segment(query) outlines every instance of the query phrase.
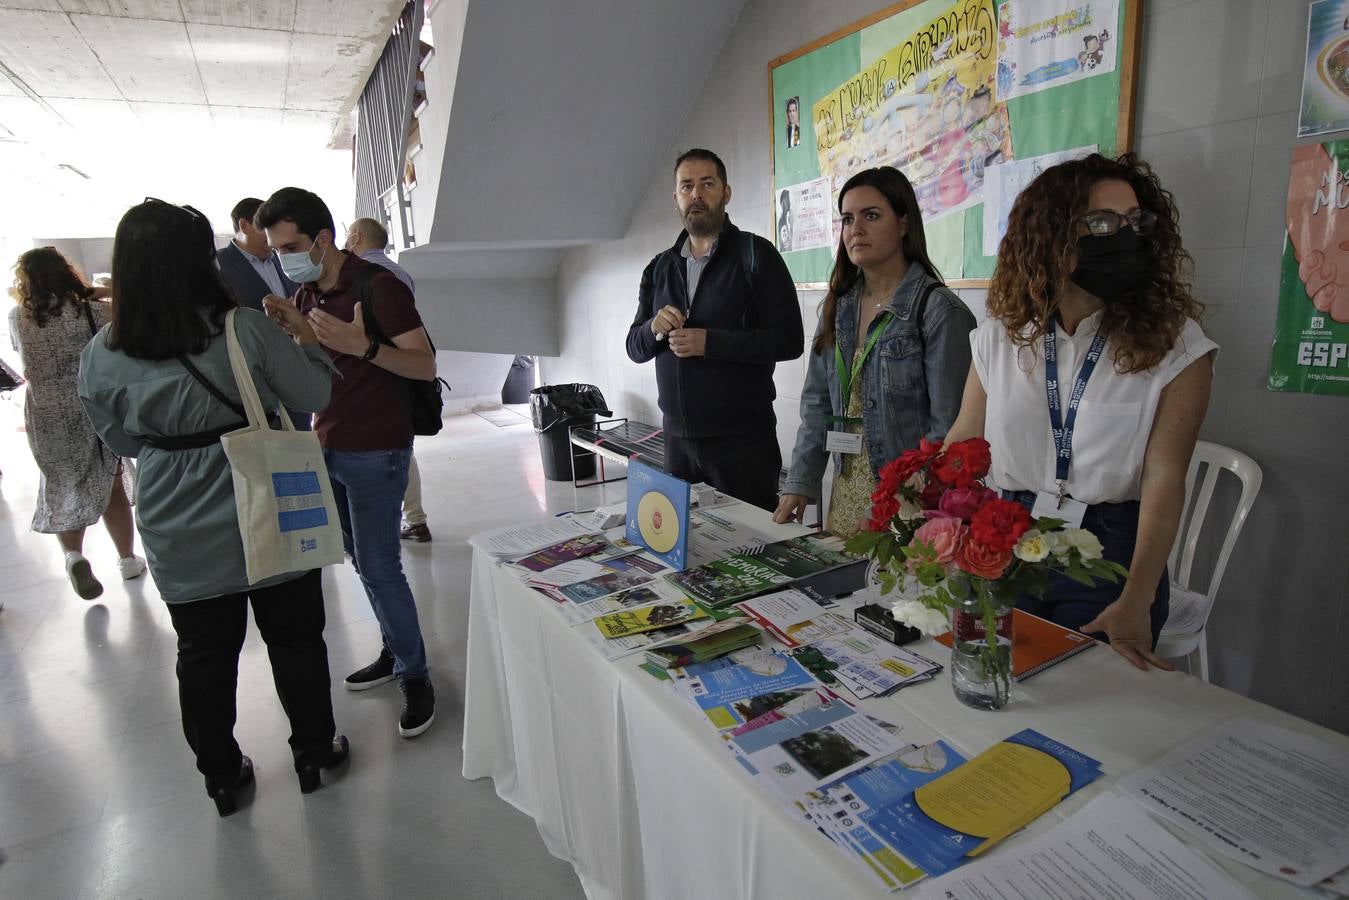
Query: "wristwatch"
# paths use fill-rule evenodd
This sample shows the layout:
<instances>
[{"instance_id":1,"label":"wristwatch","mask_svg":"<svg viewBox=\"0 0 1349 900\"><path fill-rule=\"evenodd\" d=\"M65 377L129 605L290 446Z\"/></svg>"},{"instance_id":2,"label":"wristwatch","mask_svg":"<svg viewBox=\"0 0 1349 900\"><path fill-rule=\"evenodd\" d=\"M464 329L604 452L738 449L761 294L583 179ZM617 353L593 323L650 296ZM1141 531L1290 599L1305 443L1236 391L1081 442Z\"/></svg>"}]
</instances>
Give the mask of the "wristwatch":
<instances>
[{"instance_id":1,"label":"wristwatch","mask_svg":"<svg viewBox=\"0 0 1349 900\"><path fill-rule=\"evenodd\" d=\"M361 358L366 361L372 360L377 354L381 345L378 340L372 338L366 352Z\"/></svg>"}]
</instances>

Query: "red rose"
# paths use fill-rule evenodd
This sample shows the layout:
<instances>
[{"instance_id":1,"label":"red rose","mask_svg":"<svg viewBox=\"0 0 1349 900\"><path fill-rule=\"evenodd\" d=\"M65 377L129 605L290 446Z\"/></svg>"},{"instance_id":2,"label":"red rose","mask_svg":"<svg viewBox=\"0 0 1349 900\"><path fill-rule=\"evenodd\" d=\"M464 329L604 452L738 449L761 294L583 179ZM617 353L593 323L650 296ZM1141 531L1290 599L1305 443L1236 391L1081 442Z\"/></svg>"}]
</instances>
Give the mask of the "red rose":
<instances>
[{"instance_id":1,"label":"red rose","mask_svg":"<svg viewBox=\"0 0 1349 900\"><path fill-rule=\"evenodd\" d=\"M970 526L974 540L995 551L1009 553L1022 536L1033 525L1030 513L1018 502L997 498L987 501L973 516Z\"/></svg>"},{"instance_id":2,"label":"red rose","mask_svg":"<svg viewBox=\"0 0 1349 900\"><path fill-rule=\"evenodd\" d=\"M872 514L866 530L875 531L887 531L892 518L898 513L900 506L900 500L892 494L887 497L873 498Z\"/></svg>"},{"instance_id":3,"label":"red rose","mask_svg":"<svg viewBox=\"0 0 1349 900\"><path fill-rule=\"evenodd\" d=\"M925 468L933 458L939 454L942 446L940 442L935 443L923 438L919 447L904 451L899 457L884 464L878 474L879 484L890 488L889 493L894 493L915 474Z\"/></svg>"},{"instance_id":4,"label":"red rose","mask_svg":"<svg viewBox=\"0 0 1349 900\"><path fill-rule=\"evenodd\" d=\"M973 576L993 580L1000 578L1012 560L1013 556L1010 550L997 550L975 540L967 540L956 550L955 563L960 569Z\"/></svg>"},{"instance_id":5,"label":"red rose","mask_svg":"<svg viewBox=\"0 0 1349 900\"><path fill-rule=\"evenodd\" d=\"M976 481L986 476L992 463L989 445L983 438L971 438L947 446L932 469L934 476L946 485L963 489L968 488Z\"/></svg>"}]
</instances>

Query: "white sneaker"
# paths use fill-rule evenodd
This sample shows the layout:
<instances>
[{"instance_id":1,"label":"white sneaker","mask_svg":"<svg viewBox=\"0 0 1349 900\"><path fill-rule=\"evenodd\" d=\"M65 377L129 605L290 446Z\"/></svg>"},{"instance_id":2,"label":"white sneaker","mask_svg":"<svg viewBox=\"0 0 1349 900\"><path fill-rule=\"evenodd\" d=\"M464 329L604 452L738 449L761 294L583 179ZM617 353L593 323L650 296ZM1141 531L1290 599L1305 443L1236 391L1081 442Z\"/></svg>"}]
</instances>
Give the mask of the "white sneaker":
<instances>
[{"instance_id":1,"label":"white sneaker","mask_svg":"<svg viewBox=\"0 0 1349 900\"><path fill-rule=\"evenodd\" d=\"M97 599L103 592L103 586L93 574L89 563L80 552L71 551L65 555L65 566L67 574L76 592L82 599L89 600Z\"/></svg>"},{"instance_id":2,"label":"white sneaker","mask_svg":"<svg viewBox=\"0 0 1349 900\"><path fill-rule=\"evenodd\" d=\"M145 560L137 556L133 555L118 560L118 567L123 580L132 580L141 576L146 570L146 564Z\"/></svg>"}]
</instances>

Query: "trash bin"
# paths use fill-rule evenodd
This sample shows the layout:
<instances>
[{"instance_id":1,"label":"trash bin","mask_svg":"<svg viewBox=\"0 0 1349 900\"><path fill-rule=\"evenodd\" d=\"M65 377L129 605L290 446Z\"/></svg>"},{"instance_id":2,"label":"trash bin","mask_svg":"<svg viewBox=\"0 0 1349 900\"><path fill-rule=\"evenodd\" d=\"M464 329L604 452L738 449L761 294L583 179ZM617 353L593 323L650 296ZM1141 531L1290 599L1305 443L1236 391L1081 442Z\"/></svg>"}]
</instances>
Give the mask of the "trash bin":
<instances>
[{"instance_id":1,"label":"trash bin","mask_svg":"<svg viewBox=\"0 0 1349 900\"><path fill-rule=\"evenodd\" d=\"M530 391L530 404L533 424L538 437L544 472L547 479L563 481L593 477L595 473L595 459L593 453L574 447L570 442L570 429L575 426L594 425L598 414L612 415L600 390L594 385L574 383L539 387Z\"/></svg>"}]
</instances>

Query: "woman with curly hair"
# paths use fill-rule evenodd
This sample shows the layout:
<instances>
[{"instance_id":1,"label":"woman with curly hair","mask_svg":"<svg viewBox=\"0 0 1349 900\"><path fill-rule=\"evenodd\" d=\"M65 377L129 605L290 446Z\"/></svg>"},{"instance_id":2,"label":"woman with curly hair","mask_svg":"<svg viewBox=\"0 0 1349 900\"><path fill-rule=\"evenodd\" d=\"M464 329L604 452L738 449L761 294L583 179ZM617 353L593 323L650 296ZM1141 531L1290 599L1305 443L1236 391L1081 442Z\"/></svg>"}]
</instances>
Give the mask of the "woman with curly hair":
<instances>
[{"instance_id":1,"label":"woman with curly hair","mask_svg":"<svg viewBox=\"0 0 1349 900\"><path fill-rule=\"evenodd\" d=\"M977 323L971 311L945 285L928 256L921 211L910 181L897 169L887 166L857 172L842 186L839 199L842 228L834 267L808 360L800 407L801 420L788 478L774 518L776 522L800 521L806 506L822 497L822 481L829 455L834 455L835 473L827 520L829 529L845 537L857 533L867 520L880 466L928 438L941 439L959 410L961 387L970 363L968 336Z\"/></svg>"},{"instance_id":2,"label":"woman with curly hair","mask_svg":"<svg viewBox=\"0 0 1349 900\"><path fill-rule=\"evenodd\" d=\"M1101 539L1105 557L1130 568L1123 588L1109 583L1090 588L1059 576L1042 598L1024 597L1017 607L1104 640L1138 668L1173 668L1153 652L1169 608L1168 556L1177 531L1184 501L1186 472L1209 401L1216 344L1199 328L1202 305L1191 295L1186 273L1191 259L1181 245L1175 203L1148 165L1130 153L1113 160L1096 154L1047 169L1016 198L988 294L989 318L972 334L973 357L960 412L948 440L985 436L992 446L991 484L1041 514L1079 523Z\"/></svg>"},{"instance_id":3,"label":"woman with curly hair","mask_svg":"<svg viewBox=\"0 0 1349 900\"><path fill-rule=\"evenodd\" d=\"M119 556L118 568L123 579L137 579L145 570L145 562L134 554L134 528L129 497L132 491L124 462L96 437L77 394L77 378L81 350L108 320L107 303L91 302L106 296L107 290L89 286L57 249L43 246L23 253L16 262L13 293L19 304L10 313L10 332L28 383L25 410L27 438L41 475L33 531L56 535L65 554L65 569L78 596L90 601L104 592L82 552L85 528L102 518Z\"/></svg>"}]
</instances>

